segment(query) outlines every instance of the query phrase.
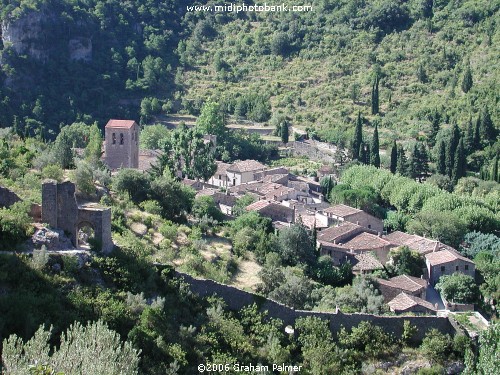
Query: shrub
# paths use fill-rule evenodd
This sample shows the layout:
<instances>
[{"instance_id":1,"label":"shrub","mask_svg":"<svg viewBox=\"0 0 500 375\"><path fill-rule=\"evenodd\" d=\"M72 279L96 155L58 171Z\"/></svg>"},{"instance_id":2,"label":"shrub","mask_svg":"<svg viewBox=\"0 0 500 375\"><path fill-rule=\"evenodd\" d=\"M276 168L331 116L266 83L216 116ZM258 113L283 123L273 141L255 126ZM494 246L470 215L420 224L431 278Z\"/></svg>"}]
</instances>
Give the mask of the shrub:
<instances>
[{"instance_id":1,"label":"shrub","mask_svg":"<svg viewBox=\"0 0 500 375\"><path fill-rule=\"evenodd\" d=\"M55 164L51 165L49 165L45 166L42 170L42 174L43 178L57 180L55 181L61 182L63 178L64 171L63 170L59 165Z\"/></svg>"},{"instance_id":2,"label":"shrub","mask_svg":"<svg viewBox=\"0 0 500 375\"><path fill-rule=\"evenodd\" d=\"M145 200L138 205L145 211L152 214L159 215L161 214L161 208L157 201L153 200Z\"/></svg>"},{"instance_id":3,"label":"shrub","mask_svg":"<svg viewBox=\"0 0 500 375\"><path fill-rule=\"evenodd\" d=\"M447 359L449 354L451 353L452 343L451 339L449 335L445 335L441 333L435 329L430 329L426 334L424 338L420 347L422 351L432 362L437 363L443 363Z\"/></svg>"},{"instance_id":4,"label":"shrub","mask_svg":"<svg viewBox=\"0 0 500 375\"><path fill-rule=\"evenodd\" d=\"M149 189L149 180L146 175L141 172L137 170L131 169L120 169L116 175L113 179L113 189L119 192L124 192L128 193L131 199L136 203L146 200Z\"/></svg>"}]
</instances>

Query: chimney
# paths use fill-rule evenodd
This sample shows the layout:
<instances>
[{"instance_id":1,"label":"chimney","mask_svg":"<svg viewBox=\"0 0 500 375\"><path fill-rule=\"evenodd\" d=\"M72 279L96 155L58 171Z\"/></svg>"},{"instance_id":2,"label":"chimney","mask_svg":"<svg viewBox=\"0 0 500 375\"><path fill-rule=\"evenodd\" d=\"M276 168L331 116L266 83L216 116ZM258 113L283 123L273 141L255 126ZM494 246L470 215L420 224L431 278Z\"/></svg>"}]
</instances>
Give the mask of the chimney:
<instances>
[{"instance_id":1,"label":"chimney","mask_svg":"<svg viewBox=\"0 0 500 375\"><path fill-rule=\"evenodd\" d=\"M356 224L359 225L359 221L356 221Z\"/></svg>"},{"instance_id":2,"label":"chimney","mask_svg":"<svg viewBox=\"0 0 500 375\"><path fill-rule=\"evenodd\" d=\"M381 238L382 237L382 233L380 232L378 232L378 237Z\"/></svg>"},{"instance_id":3,"label":"chimney","mask_svg":"<svg viewBox=\"0 0 500 375\"><path fill-rule=\"evenodd\" d=\"M436 241L433 251L434 252L439 250L439 243L440 242Z\"/></svg>"}]
</instances>

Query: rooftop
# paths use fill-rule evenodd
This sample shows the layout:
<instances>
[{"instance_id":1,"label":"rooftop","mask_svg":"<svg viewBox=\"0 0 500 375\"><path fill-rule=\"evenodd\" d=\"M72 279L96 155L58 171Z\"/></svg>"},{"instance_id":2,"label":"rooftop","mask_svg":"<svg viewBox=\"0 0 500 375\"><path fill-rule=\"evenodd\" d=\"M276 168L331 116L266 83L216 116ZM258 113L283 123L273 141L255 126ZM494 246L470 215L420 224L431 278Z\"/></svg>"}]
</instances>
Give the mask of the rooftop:
<instances>
[{"instance_id":1,"label":"rooftop","mask_svg":"<svg viewBox=\"0 0 500 375\"><path fill-rule=\"evenodd\" d=\"M231 165L232 164L225 163L220 161L216 161L217 167L216 171L214 174L214 176L223 175L225 175L227 170Z\"/></svg>"},{"instance_id":2,"label":"rooftop","mask_svg":"<svg viewBox=\"0 0 500 375\"><path fill-rule=\"evenodd\" d=\"M126 120L110 119L106 125L106 128L124 128L129 129L133 127L136 122L132 120Z\"/></svg>"},{"instance_id":3,"label":"rooftop","mask_svg":"<svg viewBox=\"0 0 500 375\"><path fill-rule=\"evenodd\" d=\"M232 172L246 172L257 171L262 170L266 168L266 166L259 162L255 160L246 160L242 161L236 162L229 167L228 166L227 171Z\"/></svg>"},{"instance_id":4,"label":"rooftop","mask_svg":"<svg viewBox=\"0 0 500 375\"><path fill-rule=\"evenodd\" d=\"M390 245L390 243L374 234L363 232L356 235L344 243L343 244L346 248L359 249L364 249L366 250L371 249L375 249Z\"/></svg>"},{"instance_id":5,"label":"rooftop","mask_svg":"<svg viewBox=\"0 0 500 375\"><path fill-rule=\"evenodd\" d=\"M406 311L416 306L421 306L426 308L432 311L438 310L430 303L418 297L413 296L402 292L392 300L387 303L393 311Z\"/></svg>"},{"instance_id":6,"label":"rooftop","mask_svg":"<svg viewBox=\"0 0 500 375\"><path fill-rule=\"evenodd\" d=\"M422 279L406 275L397 276L392 278L388 280L381 279L377 279L377 283L398 289L404 290L410 292L414 292L418 291L427 287L427 281Z\"/></svg>"},{"instance_id":7,"label":"rooftop","mask_svg":"<svg viewBox=\"0 0 500 375\"><path fill-rule=\"evenodd\" d=\"M362 227L356 224L348 222L343 222L340 226L333 226L323 230L317 234L317 238L321 241L332 242L338 238L351 232L358 231Z\"/></svg>"},{"instance_id":8,"label":"rooftop","mask_svg":"<svg viewBox=\"0 0 500 375\"><path fill-rule=\"evenodd\" d=\"M332 206L324 210L325 213L329 213L339 217L346 217L363 211L343 204L337 204L339 205Z\"/></svg>"},{"instance_id":9,"label":"rooftop","mask_svg":"<svg viewBox=\"0 0 500 375\"><path fill-rule=\"evenodd\" d=\"M438 265L459 260L465 261L465 262L473 264L474 262L471 260L458 254L457 252L446 249L438 251L429 253L425 255L426 259L428 260L431 265Z\"/></svg>"},{"instance_id":10,"label":"rooftop","mask_svg":"<svg viewBox=\"0 0 500 375\"><path fill-rule=\"evenodd\" d=\"M365 253L363 254L356 254L351 257L351 263L353 266L353 271L373 271L383 269L383 266L374 256L369 253Z\"/></svg>"}]
</instances>

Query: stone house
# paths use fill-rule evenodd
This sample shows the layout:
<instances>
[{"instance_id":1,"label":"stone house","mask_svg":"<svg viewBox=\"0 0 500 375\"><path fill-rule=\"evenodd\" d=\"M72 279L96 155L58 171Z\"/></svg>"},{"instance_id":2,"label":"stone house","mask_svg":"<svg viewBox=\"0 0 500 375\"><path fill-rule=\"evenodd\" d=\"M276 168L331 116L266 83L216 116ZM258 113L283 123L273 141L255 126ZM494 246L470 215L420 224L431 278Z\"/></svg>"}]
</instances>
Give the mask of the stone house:
<instances>
[{"instance_id":1,"label":"stone house","mask_svg":"<svg viewBox=\"0 0 500 375\"><path fill-rule=\"evenodd\" d=\"M211 196L214 200L215 203L223 214L230 216L232 215L232 210L237 200L237 197L228 194L214 189L203 189L196 194L196 197L203 196Z\"/></svg>"},{"instance_id":2,"label":"stone house","mask_svg":"<svg viewBox=\"0 0 500 375\"><path fill-rule=\"evenodd\" d=\"M353 223L376 231L382 233L383 231L383 221L367 213L362 210L358 209L342 204L337 204L339 205L332 206L326 209L322 210L322 214L328 219L329 225L337 225L345 221Z\"/></svg>"},{"instance_id":3,"label":"stone house","mask_svg":"<svg viewBox=\"0 0 500 375\"><path fill-rule=\"evenodd\" d=\"M110 169L115 170L121 168L139 168L139 126L134 120L122 120L110 119L105 127L105 156L104 160Z\"/></svg>"},{"instance_id":4,"label":"stone house","mask_svg":"<svg viewBox=\"0 0 500 375\"><path fill-rule=\"evenodd\" d=\"M398 295L403 292L410 295L424 299L426 298L426 291L428 284L428 282L422 278L418 278L406 275L400 275L386 280L378 278L375 281L381 293L384 297L386 303L394 298Z\"/></svg>"},{"instance_id":5,"label":"stone house","mask_svg":"<svg viewBox=\"0 0 500 375\"><path fill-rule=\"evenodd\" d=\"M474 262L458 253L456 250L445 249L443 250L437 251L426 254L425 257L430 284L435 285L443 275L450 275L457 272L465 274L474 277L475 275L475 266Z\"/></svg>"},{"instance_id":6,"label":"stone house","mask_svg":"<svg viewBox=\"0 0 500 375\"><path fill-rule=\"evenodd\" d=\"M365 274L369 274L377 270L382 270L384 267L377 258L368 252L369 253L351 254L347 254L347 261L351 263L352 267L352 272L356 275Z\"/></svg>"},{"instance_id":7,"label":"stone house","mask_svg":"<svg viewBox=\"0 0 500 375\"><path fill-rule=\"evenodd\" d=\"M228 186L228 181L227 170L231 165L231 164L218 161L217 162L217 168L215 174L208 180L208 184L219 187L224 187L224 188Z\"/></svg>"},{"instance_id":8,"label":"stone house","mask_svg":"<svg viewBox=\"0 0 500 375\"><path fill-rule=\"evenodd\" d=\"M245 161L240 161L233 164L226 169L226 172L228 180L228 186L235 186L253 181L255 181L255 174L264 171L266 168L266 166L255 160L243 160Z\"/></svg>"},{"instance_id":9,"label":"stone house","mask_svg":"<svg viewBox=\"0 0 500 375\"><path fill-rule=\"evenodd\" d=\"M246 211L256 211L262 216L270 218L274 222L294 223L295 219L295 210L280 204L278 202L266 200L260 200L253 203L246 207Z\"/></svg>"},{"instance_id":10,"label":"stone house","mask_svg":"<svg viewBox=\"0 0 500 375\"><path fill-rule=\"evenodd\" d=\"M430 303L418 297L402 292L393 299L387 303L391 311L397 313L406 313L427 314L431 314L435 315L438 309Z\"/></svg>"},{"instance_id":11,"label":"stone house","mask_svg":"<svg viewBox=\"0 0 500 375\"><path fill-rule=\"evenodd\" d=\"M406 246L410 249L419 253L423 255L433 252L446 249L450 250L455 251L453 248L436 240L429 239L424 237L412 234L408 234L400 231L395 231L382 237L391 243L398 246Z\"/></svg>"}]
</instances>

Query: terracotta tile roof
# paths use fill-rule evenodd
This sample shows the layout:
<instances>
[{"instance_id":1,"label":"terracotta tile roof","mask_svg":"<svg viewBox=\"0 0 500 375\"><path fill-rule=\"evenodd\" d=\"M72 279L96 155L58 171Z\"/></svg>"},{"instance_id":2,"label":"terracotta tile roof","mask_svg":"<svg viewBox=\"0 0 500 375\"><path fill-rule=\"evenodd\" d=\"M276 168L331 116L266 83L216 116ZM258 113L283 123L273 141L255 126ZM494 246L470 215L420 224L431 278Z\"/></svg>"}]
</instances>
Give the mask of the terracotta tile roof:
<instances>
[{"instance_id":1,"label":"terracotta tile roof","mask_svg":"<svg viewBox=\"0 0 500 375\"><path fill-rule=\"evenodd\" d=\"M327 228L318 233L317 238L321 241L332 242L339 237L347 234L351 232L359 231L360 226L356 224L348 222L343 222L341 225Z\"/></svg>"},{"instance_id":2,"label":"terracotta tile roof","mask_svg":"<svg viewBox=\"0 0 500 375\"><path fill-rule=\"evenodd\" d=\"M393 311L406 311L411 309L417 306L422 306L432 311L437 311L437 309L430 303L418 297L413 296L402 292L392 300L387 303Z\"/></svg>"},{"instance_id":3,"label":"terracotta tile roof","mask_svg":"<svg viewBox=\"0 0 500 375\"><path fill-rule=\"evenodd\" d=\"M135 121L131 120L124 120L110 119L106 125L106 128L125 128L130 129L135 123L136 125Z\"/></svg>"},{"instance_id":4,"label":"terracotta tile roof","mask_svg":"<svg viewBox=\"0 0 500 375\"><path fill-rule=\"evenodd\" d=\"M400 231L395 231L383 237L385 238L385 239L394 244L399 245L403 245L408 241L413 239L413 235L408 234Z\"/></svg>"},{"instance_id":5,"label":"terracotta tile roof","mask_svg":"<svg viewBox=\"0 0 500 375\"><path fill-rule=\"evenodd\" d=\"M410 292L414 292L418 291L427 287L427 281L422 279L406 275L398 276L392 278L388 280L381 279L377 279L378 283L397 289L404 290Z\"/></svg>"},{"instance_id":6,"label":"terracotta tile roof","mask_svg":"<svg viewBox=\"0 0 500 375\"><path fill-rule=\"evenodd\" d=\"M336 216L341 217L346 217L363 211L343 204L337 204L339 205L332 206L324 210L325 213L330 213Z\"/></svg>"},{"instance_id":7,"label":"terracotta tile roof","mask_svg":"<svg viewBox=\"0 0 500 375\"><path fill-rule=\"evenodd\" d=\"M267 207L274 204L279 205L278 203L273 202L266 200L259 200L255 202L246 207L246 210L249 211L259 211L266 207Z\"/></svg>"},{"instance_id":8,"label":"terracotta tile roof","mask_svg":"<svg viewBox=\"0 0 500 375\"><path fill-rule=\"evenodd\" d=\"M462 256L455 251L447 249L442 250L426 254L425 256L426 258L432 266L437 265L444 264L450 262L457 261L455 260L460 260L464 261L468 263L474 264L474 262L467 258Z\"/></svg>"},{"instance_id":9,"label":"terracotta tile roof","mask_svg":"<svg viewBox=\"0 0 500 375\"><path fill-rule=\"evenodd\" d=\"M296 222L300 216L301 219L304 226L310 229L313 229L315 224L316 224L316 228L324 228L328 227L324 224L322 224L320 220L317 220L315 215L313 214L301 214L296 216Z\"/></svg>"},{"instance_id":10,"label":"terracotta tile roof","mask_svg":"<svg viewBox=\"0 0 500 375\"><path fill-rule=\"evenodd\" d=\"M214 174L214 178L218 178L218 175L224 175L225 177L227 169L231 166L231 164L218 161L217 162L217 168L215 173Z\"/></svg>"},{"instance_id":11,"label":"terracotta tile roof","mask_svg":"<svg viewBox=\"0 0 500 375\"><path fill-rule=\"evenodd\" d=\"M216 190L214 189L203 189L199 191L198 191L195 197L204 196L213 196L216 192ZM182 180L185 184L190 185L194 184L197 181L185 179L183 180ZM184 182L185 181L187 182Z\"/></svg>"},{"instance_id":12,"label":"terracotta tile roof","mask_svg":"<svg viewBox=\"0 0 500 375\"><path fill-rule=\"evenodd\" d=\"M288 182L288 174L271 174L263 177L262 180L264 183L269 182L284 183Z\"/></svg>"},{"instance_id":13,"label":"terracotta tile roof","mask_svg":"<svg viewBox=\"0 0 500 375\"><path fill-rule=\"evenodd\" d=\"M266 166L255 160L246 160L242 161L236 162L230 166L227 170L227 171L232 172L246 172L257 171L262 170L266 168Z\"/></svg>"},{"instance_id":14,"label":"terracotta tile roof","mask_svg":"<svg viewBox=\"0 0 500 375\"><path fill-rule=\"evenodd\" d=\"M363 232L355 236L342 244L347 248L351 248L354 250L364 250L380 248L386 246L390 245L390 243L374 234Z\"/></svg>"},{"instance_id":15,"label":"terracotta tile roof","mask_svg":"<svg viewBox=\"0 0 500 375\"><path fill-rule=\"evenodd\" d=\"M353 266L353 271L372 271L376 270L383 269L383 265L372 255L369 253L365 253L361 254L357 254L350 256L351 262Z\"/></svg>"},{"instance_id":16,"label":"terracotta tile roof","mask_svg":"<svg viewBox=\"0 0 500 375\"><path fill-rule=\"evenodd\" d=\"M397 231L383 237L386 238L385 239L394 244L401 246L408 246L412 250L416 251L424 255L431 252L442 249L447 248L451 249L452 248L438 241L430 239L416 235L412 235Z\"/></svg>"}]
</instances>

